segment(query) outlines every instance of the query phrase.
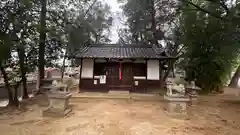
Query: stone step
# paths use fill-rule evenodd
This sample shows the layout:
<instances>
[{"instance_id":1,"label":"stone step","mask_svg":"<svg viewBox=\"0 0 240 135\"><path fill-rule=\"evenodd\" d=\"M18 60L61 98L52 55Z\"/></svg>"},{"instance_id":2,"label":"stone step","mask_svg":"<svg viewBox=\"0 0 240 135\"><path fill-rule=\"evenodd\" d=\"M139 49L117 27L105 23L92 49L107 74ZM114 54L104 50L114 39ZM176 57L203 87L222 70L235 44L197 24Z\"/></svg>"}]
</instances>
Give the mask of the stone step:
<instances>
[{"instance_id":1,"label":"stone step","mask_svg":"<svg viewBox=\"0 0 240 135\"><path fill-rule=\"evenodd\" d=\"M72 98L70 100L71 103L78 103L88 99L100 100L109 99L131 100L140 101L167 101L163 99L163 97L155 95L139 94L131 94L131 93L127 95L128 94L112 94L106 93L102 94L98 93L100 94L88 93L80 93L76 94L73 94Z\"/></svg>"},{"instance_id":2,"label":"stone step","mask_svg":"<svg viewBox=\"0 0 240 135\"><path fill-rule=\"evenodd\" d=\"M119 96L115 95L77 95L79 96L74 96L70 99L70 103L77 103L81 102L85 100L91 99L98 100L114 99L127 100L131 99L130 98L130 96L121 96L117 95Z\"/></svg>"},{"instance_id":3,"label":"stone step","mask_svg":"<svg viewBox=\"0 0 240 135\"><path fill-rule=\"evenodd\" d=\"M139 101L166 101L160 96L151 96L153 97L145 96L130 96L131 101L132 100Z\"/></svg>"},{"instance_id":4,"label":"stone step","mask_svg":"<svg viewBox=\"0 0 240 135\"><path fill-rule=\"evenodd\" d=\"M111 94L115 94L119 95L120 94L129 95L130 92L126 90L111 90L107 93Z\"/></svg>"}]
</instances>

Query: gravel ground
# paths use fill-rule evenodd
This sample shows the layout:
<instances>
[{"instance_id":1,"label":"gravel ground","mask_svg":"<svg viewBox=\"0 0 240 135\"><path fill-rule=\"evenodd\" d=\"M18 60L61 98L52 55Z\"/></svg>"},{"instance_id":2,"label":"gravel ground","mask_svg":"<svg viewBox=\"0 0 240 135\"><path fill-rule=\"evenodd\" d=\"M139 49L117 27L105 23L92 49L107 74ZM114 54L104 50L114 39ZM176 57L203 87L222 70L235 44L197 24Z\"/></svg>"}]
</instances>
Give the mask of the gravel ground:
<instances>
[{"instance_id":1,"label":"gravel ground","mask_svg":"<svg viewBox=\"0 0 240 135\"><path fill-rule=\"evenodd\" d=\"M231 96L219 96L202 96L198 102L188 106L187 115L186 117L180 119L169 116L165 111L166 103L164 102L121 100L106 100L88 99L73 101L71 103L73 110L69 116L64 118L43 118L41 115L41 111L47 105L45 97L38 97L27 102L28 103L23 103L22 107L16 110L9 108L0 110L0 127L1 135L78 135L239 135L240 131L240 100L236 100Z\"/></svg>"}]
</instances>

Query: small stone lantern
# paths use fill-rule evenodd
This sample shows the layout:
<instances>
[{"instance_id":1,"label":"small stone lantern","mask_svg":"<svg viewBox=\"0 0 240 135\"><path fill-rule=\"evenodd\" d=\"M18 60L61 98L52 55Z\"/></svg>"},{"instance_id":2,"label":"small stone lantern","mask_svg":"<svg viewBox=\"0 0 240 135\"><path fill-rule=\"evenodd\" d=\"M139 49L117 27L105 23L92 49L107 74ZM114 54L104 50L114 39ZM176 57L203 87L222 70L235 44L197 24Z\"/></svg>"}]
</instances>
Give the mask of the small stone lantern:
<instances>
[{"instance_id":1,"label":"small stone lantern","mask_svg":"<svg viewBox=\"0 0 240 135\"><path fill-rule=\"evenodd\" d=\"M63 117L67 115L67 114L71 112L71 108L69 106L69 100L71 97L72 96L71 93L67 92L58 91L58 88L55 88L55 89L48 92L47 94L49 102L49 107L45 110L43 112L43 116L61 117Z\"/></svg>"}]
</instances>

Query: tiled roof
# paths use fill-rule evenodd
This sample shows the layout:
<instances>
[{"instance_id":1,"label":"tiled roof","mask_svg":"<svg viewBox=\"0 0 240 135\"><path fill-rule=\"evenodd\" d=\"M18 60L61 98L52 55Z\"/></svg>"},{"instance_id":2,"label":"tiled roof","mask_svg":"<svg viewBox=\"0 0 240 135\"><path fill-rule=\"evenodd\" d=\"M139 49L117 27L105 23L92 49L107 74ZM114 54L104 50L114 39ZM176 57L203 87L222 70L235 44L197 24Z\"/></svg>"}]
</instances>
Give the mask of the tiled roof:
<instances>
[{"instance_id":1,"label":"tiled roof","mask_svg":"<svg viewBox=\"0 0 240 135\"><path fill-rule=\"evenodd\" d=\"M81 51L76 57L81 58L153 58L151 59L160 58L166 58L166 56L163 56L156 52L156 51L152 46L148 45L120 45L112 44L109 44L105 45L91 45L83 48Z\"/></svg>"}]
</instances>

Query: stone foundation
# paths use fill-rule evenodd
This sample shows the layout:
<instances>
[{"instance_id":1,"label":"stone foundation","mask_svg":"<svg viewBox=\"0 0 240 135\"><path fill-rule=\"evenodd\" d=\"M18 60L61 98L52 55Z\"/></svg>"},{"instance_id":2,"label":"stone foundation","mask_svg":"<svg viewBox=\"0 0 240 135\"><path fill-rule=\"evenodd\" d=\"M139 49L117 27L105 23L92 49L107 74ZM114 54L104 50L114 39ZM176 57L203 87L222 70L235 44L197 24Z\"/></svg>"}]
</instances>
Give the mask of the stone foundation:
<instances>
[{"instance_id":1,"label":"stone foundation","mask_svg":"<svg viewBox=\"0 0 240 135\"><path fill-rule=\"evenodd\" d=\"M48 93L49 107L45 110L43 110L43 116L59 117L63 117L67 115L70 111L71 113L71 108L69 106L69 100L71 96L71 93Z\"/></svg>"},{"instance_id":2,"label":"stone foundation","mask_svg":"<svg viewBox=\"0 0 240 135\"><path fill-rule=\"evenodd\" d=\"M176 116L180 116L187 115L187 102L168 102L167 109L166 107L168 115Z\"/></svg>"},{"instance_id":3,"label":"stone foundation","mask_svg":"<svg viewBox=\"0 0 240 135\"><path fill-rule=\"evenodd\" d=\"M164 99L168 101L166 110L168 115L174 116L178 118L182 117L183 116L187 116L187 105L189 101L191 101L190 97L188 96L183 96L185 95L179 96L170 96L164 95Z\"/></svg>"}]
</instances>

